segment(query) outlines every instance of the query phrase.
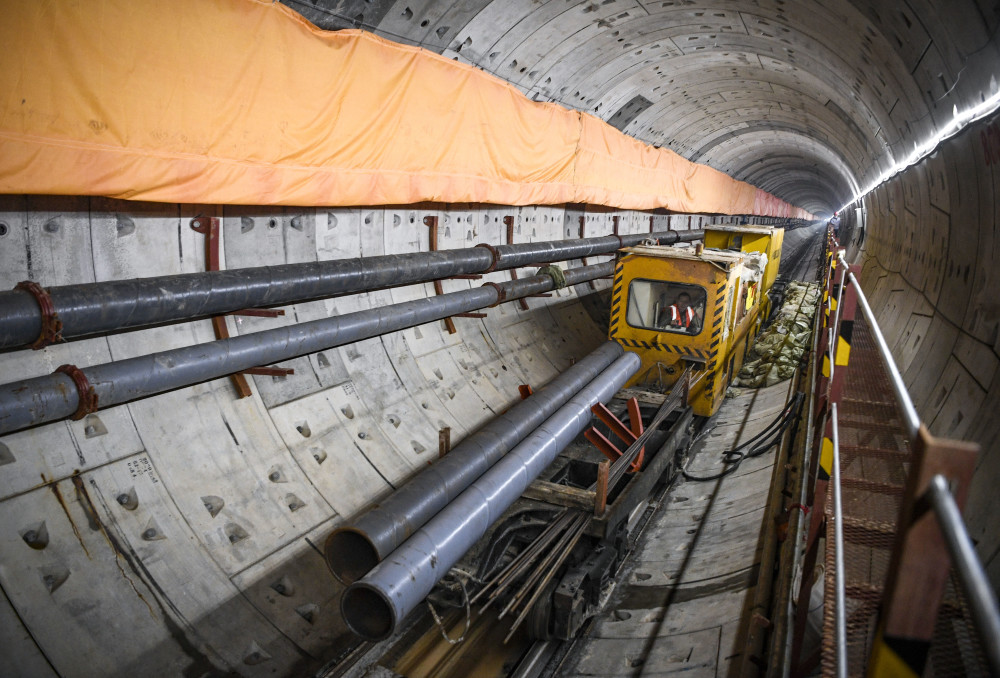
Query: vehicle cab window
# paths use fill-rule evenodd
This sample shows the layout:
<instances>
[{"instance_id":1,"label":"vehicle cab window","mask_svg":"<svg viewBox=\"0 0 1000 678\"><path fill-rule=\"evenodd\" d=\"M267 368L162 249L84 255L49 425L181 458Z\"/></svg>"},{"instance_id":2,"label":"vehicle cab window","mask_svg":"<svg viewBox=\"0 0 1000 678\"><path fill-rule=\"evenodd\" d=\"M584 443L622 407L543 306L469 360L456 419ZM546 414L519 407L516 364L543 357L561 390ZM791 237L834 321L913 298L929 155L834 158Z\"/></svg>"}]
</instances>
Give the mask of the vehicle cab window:
<instances>
[{"instance_id":1,"label":"vehicle cab window","mask_svg":"<svg viewBox=\"0 0 1000 678\"><path fill-rule=\"evenodd\" d=\"M692 335L698 335L703 328L707 294L703 288L697 285L657 280L637 279L630 282L626 320L632 327L662 332L674 332Z\"/></svg>"}]
</instances>

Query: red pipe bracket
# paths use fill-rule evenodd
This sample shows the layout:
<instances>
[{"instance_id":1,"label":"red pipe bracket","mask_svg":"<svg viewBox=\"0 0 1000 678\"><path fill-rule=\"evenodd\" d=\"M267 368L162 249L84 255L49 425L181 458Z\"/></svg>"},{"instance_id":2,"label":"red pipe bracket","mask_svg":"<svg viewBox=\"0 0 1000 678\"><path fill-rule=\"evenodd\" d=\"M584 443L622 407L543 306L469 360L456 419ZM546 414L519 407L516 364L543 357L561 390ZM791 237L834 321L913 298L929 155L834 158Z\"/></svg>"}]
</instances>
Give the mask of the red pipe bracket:
<instances>
[{"instance_id":1,"label":"red pipe bracket","mask_svg":"<svg viewBox=\"0 0 1000 678\"><path fill-rule=\"evenodd\" d=\"M65 374L70 377L73 381L78 393L78 406L76 412L70 417L74 420L79 420L88 414L95 412L98 408L98 397L95 390L81 369L72 364L63 364L53 372Z\"/></svg>"},{"instance_id":2,"label":"red pipe bracket","mask_svg":"<svg viewBox=\"0 0 1000 678\"><path fill-rule=\"evenodd\" d=\"M48 291L33 281L21 281L13 289L26 291L34 297L39 306L41 313L41 330L38 338L31 345L32 349L37 350L52 344L63 341L61 334L63 325L56 312Z\"/></svg>"}]
</instances>

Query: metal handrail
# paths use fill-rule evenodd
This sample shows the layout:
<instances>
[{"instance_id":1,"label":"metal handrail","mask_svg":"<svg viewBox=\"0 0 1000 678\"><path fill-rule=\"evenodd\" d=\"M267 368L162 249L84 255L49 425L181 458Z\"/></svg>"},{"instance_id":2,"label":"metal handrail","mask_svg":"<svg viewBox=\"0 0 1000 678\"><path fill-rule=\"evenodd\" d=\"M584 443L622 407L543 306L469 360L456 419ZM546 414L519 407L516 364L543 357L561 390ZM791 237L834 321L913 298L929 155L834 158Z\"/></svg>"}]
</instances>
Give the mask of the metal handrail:
<instances>
[{"instance_id":1,"label":"metal handrail","mask_svg":"<svg viewBox=\"0 0 1000 678\"><path fill-rule=\"evenodd\" d=\"M973 621L990 665L992 675L1000 675L1000 612L995 595L978 558L956 502L945 477L939 474L932 478L924 495L934 510L962 588L969 605ZM911 441L917 438L921 424L920 419L872 310L857 278L850 272L843 250L839 250L838 260L845 268L844 282L852 284L856 291L858 303L873 335L883 364L890 376L890 383L904 418L904 427ZM835 523L837 592L838 676L846 667L846 624L842 619L844 602L840 492L839 448L836 404L832 404L833 452L833 484Z\"/></svg>"},{"instance_id":2,"label":"metal handrail","mask_svg":"<svg viewBox=\"0 0 1000 678\"><path fill-rule=\"evenodd\" d=\"M974 624L979 635L993 675L1000 676L1000 612L995 595L974 549L972 542L967 532L957 504L949 488L947 479L939 474L932 478L925 494L934 510L971 613Z\"/></svg>"},{"instance_id":3,"label":"metal handrail","mask_svg":"<svg viewBox=\"0 0 1000 678\"><path fill-rule=\"evenodd\" d=\"M873 334L881 358L886 369L890 376L890 383L904 417L904 427L911 440L916 438L920 427L920 419L912 400L908 392L872 310L857 278L846 268L845 282L849 280L851 284L855 286L858 302ZM838 254L838 259L843 266L848 267L843 250Z\"/></svg>"},{"instance_id":4,"label":"metal handrail","mask_svg":"<svg viewBox=\"0 0 1000 678\"><path fill-rule=\"evenodd\" d=\"M847 665L846 595L846 580L844 560L843 516L841 490L841 480L839 450L839 436L837 404L833 403L831 407L832 439L832 486L835 534L835 592L836 596L835 611L837 663L837 676L844 678L848 676Z\"/></svg>"}]
</instances>

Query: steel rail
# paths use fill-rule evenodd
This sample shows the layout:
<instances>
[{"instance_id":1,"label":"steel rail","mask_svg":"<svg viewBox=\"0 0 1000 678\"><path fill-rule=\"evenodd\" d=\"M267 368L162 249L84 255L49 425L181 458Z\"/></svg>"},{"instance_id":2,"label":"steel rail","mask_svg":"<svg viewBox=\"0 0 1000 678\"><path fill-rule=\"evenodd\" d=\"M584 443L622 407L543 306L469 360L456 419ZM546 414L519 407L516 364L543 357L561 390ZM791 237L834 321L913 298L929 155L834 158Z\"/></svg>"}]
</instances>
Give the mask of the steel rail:
<instances>
[{"instance_id":1,"label":"steel rail","mask_svg":"<svg viewBox=\"0 0 1000 678\"><path fill-rule=\"evenodd\" d=\"M564 510L523 550L499 573L486 583L480 591L470 599L470 604L475 604L482 596L489 592L488 600L480 610L480 614L492 604L506 588L516 581L527 569L533 565L539 554L554 540L569 518L568 508Z\"/></svg>"},{"instance_id":2,"label":"steel rail","mask_svg":"<svg viewBox=\"0 0 1000 678\"><path fill-rule=\"evenodd\" d=\"M70 418L80 418L91 411L207 381L262 365L267 365L407 328L514 299L550 291L555 285L554 279L546 274L497 284L488 283L481 287L268 330L83 368L64 366L52 374L0 385L0 435L38 424ZM606 276L613 271L613 263L607 263L566 270L566 283L571 285Z\"/></svg>"},{"instance_id":3,"label":"steel rail","mask_svg":"<svg viewBox=\"0 0 1000 678\"><path fill-rule=\"evenodd\" d=\"M914 440L918 435L920 424L920 419L915 407L893 358L891 352L860 284L854 274L847 271L847 277L856 289L858 302L871 330L884 366L889 374L892 388L902 412L904 419L904 427L910 439ZM838 259L846 266L846 262L842 252Z\"/></svg>"},{"instance_id":4,"label":"steel rail","mask_svg":"<svg viewBox=\"0 0 1000 678\"><path fill-rule=\"evenodd\" d=\"M210 317L244 309L272 307L477 273L612 253L651 238L663 244L702 239L705 230L674 231L495 246L480 245L470 248L269 266L58 286L43 288L29 280L12 290L0 292L0 350L30 346L43 335L43 327L51 325L60 328L48 340L62 340Z\"/></svg>"},{"instance_id":5,"label":"steel rail","mask_svg":"<svg viewBox=\"0 0 1000 678\"><path fill-rule=\"evenodd\" d=\"M970 611L992 674L1000 677L1000 612L995 594L976 554L975 549L962 520L961 513L944 476L938 474L931 479L926 494L934 510Z\"/></svg>"},{"instance_id":6,"label":"steel rail","mask_svg":"<svg viewBox=\"0 0 1000 678\"><path fill-rule=\"evenodd\" d=\"M625 351L616 342L607 342L528 398L518 403L456 446L444 457L422 471L370 510L334 531L326 540L324 554L333 573L342 583L349 584L361 578L536 428Z\"/></svg>"},{"instance_id":7,"label":"steel rail","mask_svg":"<svg viewBox=\"0 0 1000 678\"><path fill-rule=\"evenodd\" d=\"M509 641L545 590L556 573L572 552L583 535L589 523L590 517L584 513L579 512L575 520L566 531L567 539L560 543L554 553L555 557L554 562L548 562L539 568L539 572L545 572L540 581L532 582L530 586L534 588L532 595L523 606L522 610L513 623L504 641L505 643Z\"/></svg>"},{"instance_id":8,"label":"steel rail","mask_svg":"<svg viewBox=\"0 0 1000 678\"><path fill-rule=\"evenodd\" d=\"M592 405L610 399L637 370L641 362L636 354L626 352L517 446L367 575L347 588L341 600L341 612L349 628L358 635L370 639L381 639L389 636L447 572L525 490L529 485L590 422Z\"/></svg>"}]
</instances>

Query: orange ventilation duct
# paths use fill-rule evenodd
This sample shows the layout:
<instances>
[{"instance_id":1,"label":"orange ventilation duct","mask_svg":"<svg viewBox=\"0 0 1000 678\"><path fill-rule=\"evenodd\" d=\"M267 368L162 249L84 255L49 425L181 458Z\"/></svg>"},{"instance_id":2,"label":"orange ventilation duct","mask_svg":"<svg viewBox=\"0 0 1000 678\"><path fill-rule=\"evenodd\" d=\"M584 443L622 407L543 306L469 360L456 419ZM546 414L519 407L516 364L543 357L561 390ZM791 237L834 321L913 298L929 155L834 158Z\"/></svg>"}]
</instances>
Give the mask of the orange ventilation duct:
<instances>
[{"instance_id":1,"label":"orange ventilation duct","mask_svg":"<svg viewBox=\"0 0 1000 678\"><path fill-rule=\"evenodd\" d=\"M809 214L747 184L626 136L594 117L553 104L531 102L514 87L482 71L418 48L396 44L362 31L320 31L289 8L268 0L35 0L0 0L0 62L0 193L95 195L160 202L339 206L411 203L425 201L525 204L591 203L623 208L812 218Z\"/></svg>"}]
</instances>

